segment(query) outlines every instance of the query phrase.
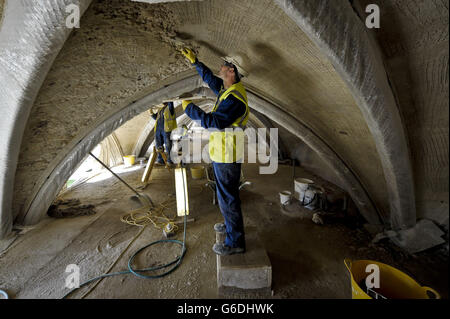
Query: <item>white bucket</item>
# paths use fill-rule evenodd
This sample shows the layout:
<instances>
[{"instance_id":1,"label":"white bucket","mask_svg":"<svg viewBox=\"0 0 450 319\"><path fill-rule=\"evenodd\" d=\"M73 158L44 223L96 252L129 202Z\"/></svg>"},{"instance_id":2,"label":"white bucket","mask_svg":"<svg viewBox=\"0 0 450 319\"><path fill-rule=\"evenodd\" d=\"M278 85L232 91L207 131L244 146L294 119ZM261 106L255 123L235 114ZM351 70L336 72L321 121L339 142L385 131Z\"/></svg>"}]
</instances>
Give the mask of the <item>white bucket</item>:
<instances>
[{"instance_id":1,"label":"white bucket","mask_svg":"<svg viewBox=\"0 0 450 319\"><path fill-rule=\"evenodd\" d=\"M304 178L297 178L299 179L295 179L294 184L295 191L295 195L298 200L302 201L305 192L313 183L314 185L314 181Z\"/></svg>"},{"instance_id":2,"label":"white bucket","mask_svg":"<svg viewBox=\"0 0 450 319\"><path fill-rule=\"evenodd\" d=\"M279 193L280 195L280 201L281 205L284 205L289 204L289 203L291 200L292 193L289 191L283 191Z\"/></svg>"},{"instance_id":3,"label":"white bucket","mask_svg":"<svg viewBox=\"0 0 450 319\"><path fill-rule=\"evenodd\" d=\"M135 164L136 156L134 155L129 155L127 156L123 156L124 166L126 167L130 167L134 165Z\"/></svg>"}]
</instances>

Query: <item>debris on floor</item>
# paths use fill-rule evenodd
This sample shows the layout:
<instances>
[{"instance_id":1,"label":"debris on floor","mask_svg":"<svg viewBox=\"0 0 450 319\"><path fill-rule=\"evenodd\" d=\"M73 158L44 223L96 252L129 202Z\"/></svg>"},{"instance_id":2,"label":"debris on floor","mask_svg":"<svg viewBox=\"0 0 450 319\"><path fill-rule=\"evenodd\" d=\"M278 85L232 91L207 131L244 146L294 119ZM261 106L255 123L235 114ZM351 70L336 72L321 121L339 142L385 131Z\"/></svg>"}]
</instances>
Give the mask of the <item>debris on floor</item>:
<instances>
[{"instance_id":1,"label":"debris on floor","mask_svg":"<svg viewBox=\"0 0 450 319\"><path fill-rule=\"evenodd\" d=\"M318 213L314 213L312 219L312 221L316 224L318 224L323 225L324 223L322 219Z\"/></svg>"},{"instance_id":2,"label":"debris on floor","mask_svg":"<svg viewBox=\"0 0 450 319\"><path fill-rule=\"evenodd\" d=\"M91 215L96 214L96 211L94 210L95 206L90 204L86 205L82 205L79 199L70 199L66 200L58 200L54 201L48 210L47 214L51 217L56 218L69 218L73 217Z\"/></svg>"},{"instance_id":3,"label":"debris on floor","mask_svg":"<svg viewBox=\"0 0 450 319\"><path fill-rule=\"evenodd\" d=\"M363 227L365 222L354 221L350 210L332 212L302 208L305 218L293 218L280 212L279 203L279 189L290 189L287 180L291 167L281 166L276 176L258 175L258 166L244 165L245 174L255 182L252 189L243 189L240 194L246 227L256 227L273 268L272 289L275 295L267 298L351 298L351 286L343 261L347 256L353 260L373 260L382 262L401 270L422 284L435 288L443 298L448 298L448 255L443 256L435 250L423 252L414 257L396 247L387 237L376 244L372 244L373 235ZM8 292L10 298L59 298L66 293L63 274L66 266L72 263L78 264L87 278L92 278L108 271L113 261L117 259L140 229L123 223L119 220L134 207L128 199L130 192L112 177L74 189L60 197L73 205L88 204L95 205L96 214L85 218L49 219L19 237L0 259L0 288ZM191 179L188 183L192 190L201 190L190 193L192 215L188 221L195 219L195 223L189 223L186 241L189 251L186 255L182 265L165 280L147 281L131 276L115 277L101 282L86 298L218 298L217 280L216 257L211 248L215 235L212 226L221 220L219 208L211 203L204 181ZM179 256L179 246L167 242L162 249L150 247L136 258L136 267L155 267ZM174 188L173 176L164 169L157 172L158 184L150 184L148 189L156 203L164 203ZM143 233L130 247L128 253L153 241L164 239L162 232L150 222ZM119 271L127 268L129 254L122 256L110 272ZM123 173L126 180L139 180L143 173L142 169ZM323 219L324 225L320 227L311 221L315 212ZM71 298L81 298L85 290L74 293ZM176 213L167 207L166 217L173 217ZM182 232L178 231L172 239L181 239ZM23 250L28 250L28 259L23 258ZM173 221L182 229L183 223ZM49 237L58 239L49 242ZM138 220L142 215L134 215Z\"/></svg>"}]
</instances>

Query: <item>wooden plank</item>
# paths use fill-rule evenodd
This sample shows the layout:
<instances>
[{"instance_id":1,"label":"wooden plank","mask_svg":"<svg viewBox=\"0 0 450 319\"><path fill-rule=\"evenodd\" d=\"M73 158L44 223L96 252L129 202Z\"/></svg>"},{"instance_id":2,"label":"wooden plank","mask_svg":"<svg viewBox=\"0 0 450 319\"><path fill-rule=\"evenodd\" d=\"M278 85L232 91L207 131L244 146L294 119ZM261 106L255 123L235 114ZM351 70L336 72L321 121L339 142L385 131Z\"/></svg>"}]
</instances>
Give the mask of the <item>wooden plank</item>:
<instances>
[{"instance_id":1,"label":"wooden plank","mask_svg":"<svg viewBox=\"0 0 450 319\"><path fill-rule=\"evenodd\" d=\"M154 164L156 160L157 154L156 149L154 146L152 156L150 161L148 161L142 178L142 183L148 183L149 178L151 174L151 172L154 166Z\"/></svg>"}]
</instances>

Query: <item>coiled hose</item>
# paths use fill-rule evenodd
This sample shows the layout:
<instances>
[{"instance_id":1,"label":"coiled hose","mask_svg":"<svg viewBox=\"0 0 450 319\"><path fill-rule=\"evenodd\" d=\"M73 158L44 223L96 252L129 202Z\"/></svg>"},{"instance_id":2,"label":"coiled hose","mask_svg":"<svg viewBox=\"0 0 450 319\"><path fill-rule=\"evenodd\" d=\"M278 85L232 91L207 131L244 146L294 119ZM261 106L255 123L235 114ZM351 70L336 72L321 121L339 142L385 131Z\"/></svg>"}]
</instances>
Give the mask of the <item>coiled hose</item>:
<instances>
[{"instance_id":1,"label":"coiled hose","mask_svg":"<svg viewBox=\"0 0 450 319\"><path fill-rule=\"evenodd\" d=\"M180 265L185 254L187 250L185 244L186 239L186 235L187 215L184 215L184 224L183 241L172 239L159 240L151 243L141 248L134 253L130 258L128 262L128 270L112 273L108 273L91 279L79 285L79 287L72 290L70 292L63 296L63 300L66 298L75 291L91 283L104 278L109 277L120 275L129 274L131 273L138 277L145 279L151 279L160 278L166 276L171 273ZM172 261L166 264L142 269L134 269L132 264L135 258L144 250L149 247L161 243L172 243L179 244L182 248L181 255ZM145 273L154 271L166 268L172 266L170 265L175 265L167 271L161 274L155 275L147 275L143 273Z\"/></svg>"},{"instance_id":2,"label":"coiled hose","mask_svg":"<svg viewBox=\"0 0 450 319\"><path fill-rule=\"evenodd\" d=\"M107 273L97 277L91 279L79 285L79 287L72 290L62 297L64 299L71 295L75 291L91 283L105 278L119 275L132 274L138 277L145 279L154 279L163 277L168 275L174 271L181 263L187 250L185 245L186 239L187 218L187 214L184 214L184 220L183 241L172 239L168 239L155 241L141 248L134 253L130 258L128 262L128 270L112 273ZM181 246L181 254L172 261L166 264L142 269L134 269L132 265L135 258L144 250L149 247L161 243L173 243L177 244ZM154 271L170 267L173 265L173 267L163 273L156 275L146 275L145 273ZM124 251L125 252L126 250L143 231L146 227L145 225L142 229L129 244ZM185 189L185 182L183 178L183 189ZM183 191L185 197L186 197L188 195ZM185 206L185 211L188 209ZM185 198L185 205L187 201Z\"/></svg>"}]
</instances>

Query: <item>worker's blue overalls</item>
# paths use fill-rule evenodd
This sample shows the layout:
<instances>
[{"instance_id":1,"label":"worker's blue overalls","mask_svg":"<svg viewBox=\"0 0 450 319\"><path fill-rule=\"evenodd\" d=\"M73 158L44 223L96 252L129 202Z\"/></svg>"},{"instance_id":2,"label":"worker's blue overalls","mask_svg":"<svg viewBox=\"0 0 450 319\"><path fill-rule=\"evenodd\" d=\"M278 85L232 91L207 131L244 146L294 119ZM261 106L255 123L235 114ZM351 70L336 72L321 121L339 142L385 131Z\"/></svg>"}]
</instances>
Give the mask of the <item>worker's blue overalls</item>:
<instances>
[{"instance_id":1,"label":"worker's blue overalls","mask_svg":"<svg viewBox=\"0 0 450 319\"><path fill-rule=\"evenodd\" d=\"M224 218L227 235L224 244L230 247L241 247L245 249L245 239L243 219L241 208L241 202L239 196L239 187L241 172L241 163L221 163L213 161L213 167L215 176L218 201L221 212ZM201 126L207 129L212 128L222 130L231 126L234 122L248 113L248 107L241 101L230 93L218 106L212 113L206 113L193 103L190 103L185 110L186 114L193 120L197 120L201 122ZM214 76L210 69L197 60L194 64L198 72L202 78L209 86L217 96L224 93L222 79Z\"/></svg>"},{"instance_id":2,"label":"worker's blue overalls","mask_svg":"<svg viewBox=\"0 0 450 319\"><path fill-rule=\"evenodd\" d=\"M162 148L165 144L165 151L167 155L167 159L169 164L173 164L170 154L172 149L171 130L166 132L167 126L167 119L165 118L166 108L169 108L170 115L174 116L175 114L174 106L172 102L169 102L167 106L161 109L157 114L153 114L152 118L156 120L155 127L155 142L156 148ZM159 152L156 162L160 164L164 164L163 158Z\"/></svg>"}]
</instances>

